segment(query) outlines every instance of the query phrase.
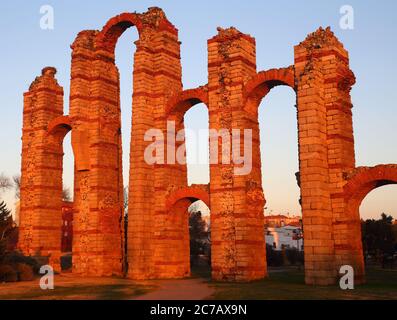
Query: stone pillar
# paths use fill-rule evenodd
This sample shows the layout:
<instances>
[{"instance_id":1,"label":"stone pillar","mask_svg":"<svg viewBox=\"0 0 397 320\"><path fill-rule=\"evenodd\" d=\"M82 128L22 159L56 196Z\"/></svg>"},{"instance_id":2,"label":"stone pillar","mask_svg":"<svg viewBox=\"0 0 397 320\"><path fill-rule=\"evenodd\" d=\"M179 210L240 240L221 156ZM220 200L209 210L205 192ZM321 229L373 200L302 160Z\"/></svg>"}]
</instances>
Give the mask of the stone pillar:
<instances>
[{"instance_id":1,"label":"stone pillar","mask_svg":"<svg viewBox=\"0 0 397 320\"><path fill-rule=\"evenodd\" d=\"M167 264L160 258L164 249L161 231L167 227L165 200L168 188L174 184L180 185L182 181L186 182L186 173L181 175L181 166L168 165L164 140L157 141L165 155L164 163L149 164L144 158L146 148L154 141L145 141L144 136L152 129L159 129L163 134L163 138L166 139L167 129L165 111L168 98L174 93L182 89L181 79L180 48L177 29L170 24L161 10L153 7L146 15L153 15L157 22L141 31L140 40L136 42L137 48L134 65L134 86L131 145L129 212L128 243L128 262L129 266L128 277L133 279L156 278L160 273L165 276L158 263Z\"/></svg>"},{"instance_id":2,"label":"stone pillar","mask_svg":"<svg viewBox=\"0 0 397 320\"><path fill-rule=\"evenodd\" d=\"M182 73L180 59L180 44L177 31L167 30L159 30L153 37L151 47L154 53L153 62L153 67L155 71L153 90L156 93L154 99L156 107L153 111L155 127L163 132L163 142L159 141L164 153L164 163L154 164L155 192L152 196L154 200L153 233L153 278L182 278L190 275L190 253L184 255L182 250L190 248L182 245L183 240L189 239L188 218L188 209L190 202L187 200L179 206L170 211L166 207L166 199L172 191L178 188L187 186L187 170L186 165L177 163L176 152L171 152L171 148L178 148L175 135L178 131L184 128L184 117L167 117L167 107L170 97L177 93L182 91Z\"/></svg>"},{"instance_id":3,"label":"stone pillar","mask_svg":"<svg viewBox=\"0 0 397 320\"><path fill-rule=\"evenodd\" d=\"M42 75L35 80L30 87L28 92L24 94L23 136L22 137L22 165L21 188L20 226L19 247L24 254L37 257L45 257L49 259L48 263L53 267L55 271L60 271L61 237L62 211L62 181L63 135L48 136L48 126L52 120L63 115L63 89L58 84L55 78L56 70L49 67L42 70Z\"/></svg>"},{"instance_id":4,"label":"stone pillar","mask_svg":"<svg viewBox=\"0 0 397 320\"><path fill-rule=\"evenodd\" d=\"M100 276L122 275L124 245L123 238L123 206L121 160L119 74L114 62L114 54L101 47L95 47L97 31L85 31L80 33L73 45L71 83L70 111L73 127L72 140L76 164L76 210L74 238L73 269L75 273Z\"/></svg>"},{"instance_id":5,"label":"stone pillar","mask_svg":"<svg viewBox=\"0 0 397 320\"><path fill-rule=\"evenodd\" d=\"M324 97L327 115L327 138L329 173L329 178L333 217L333 235L335 243L335 264L337 273L342 265L352 265L355 271L356 284L362 283L364 279L364 263L362 245L360 215L358 211L350 212L344 199L343 187L347 184L347 175L355 169L355 157L351 99L350 91L355 82L355 77L349 66L349 55L343 46L328 28L323 34L327 39L327 44L323 49L322 59L324 79Z\"/></svg>"},{"instance_id":6,"label":"stone pillar","mask_svg":"<svg viewBox=\"0 0 397 320\"><path fill-rule=\"evenodd\" d=\"M90 98L93 67L93 61L95 60L94 47L94 41L97 31L81 31L72 45L71 79L70 92L69 114L70 119L73 124L72 137L72 141L75 157L75 181L73 235L73 273L82 274L89 274L89 233L92 233L94 228L89 229L90 215L94 214L90 210L91 195L90 190L90 130L96 130L90 128L91 118Z\"/></svg>"},{"instance_id":7,"label":"stone pillar","mask_svg":"<svg viewBox=\"0 0 397 320\"><path fill-rule=\"evenodd\" d=\"M232 151L232 129L239 130L241 141L236 140L238 147L232 152L243 154L244 129L250 128L246 121L243 104L243 86L256 72L255 40L251 37L241 33L233 28L224 30L220 28L218 35L208 41L209 73L209 108L210 130L215 129L221 134L218 145L218 163L213 163L216 155L211 145L211 167L210 171L211 179L210 191L211 201L212 274L214 280L245 281L263 278L266 274L266 264L263 222L263 213L264 199L261 184L261 176L250 171L242 175L236 174L235 170L242 167L233 163L222 163L222 150L231 155ZM260 149L257 140L252 150ZM258 160L259 154L252 158L252 162ZM250 163L255 167L261 163ZM220 129L225 129L222 134Z\"/></svg>"},{"instance_id":8,"label":"stone pillar","mask_svg":"<svg viewBox=\"0 0 397 320\"><path fill-rule=\"evenodd\" d=\"M327 96L325 79L328 51L334 40L328 36L327 31L320 29L314 33L310 35L301 43L295 47L295 70L297 89L300 169L300 175L302 202L305 254L305 275L307 284L326 285L335 283L336 276L334 258L334 245L332 221L331 192L330 187L327 126Z\"/></svg>"}]
</instances>

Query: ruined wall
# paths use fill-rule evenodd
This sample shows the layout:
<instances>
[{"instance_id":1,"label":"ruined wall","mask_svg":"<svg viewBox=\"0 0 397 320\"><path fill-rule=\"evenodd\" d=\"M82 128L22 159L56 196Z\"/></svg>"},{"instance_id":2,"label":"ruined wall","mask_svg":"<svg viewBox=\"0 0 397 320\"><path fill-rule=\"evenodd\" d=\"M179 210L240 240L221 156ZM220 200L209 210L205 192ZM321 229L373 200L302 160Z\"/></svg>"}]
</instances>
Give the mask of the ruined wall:
<instances>
[{"instance_id":1,"label":"ruined wall","mask_svg":"<svg viewBox=\"0 0 397 320\"><path fill-rule=\"evenodd\" d=\"M60 225L62 220L62 145L65 135L72 129L72 142L75 161L73 272L82 275L106 276L127 274L131 279L176 278L190 276L188 209L194 201L203 200L211 210L212 279L224 281L248 281L267 276L263 213L266 190L262 190L262 175L261 164L258 113L259 105L273 87L280 85L290 86L297 94L300 181L305 244L305 275L307 284L326 285L336 283L340 265L349 264L355 268L357 281L364 282L364 269L360 231L359 206L367 193L379 186L397 182L396 171L393 165L362 169L355 168L350 90L355 80L349 65L348 53L330 30L320 28L295 47L295 63L290 67L257 72L255 39L232 28L218 30L218 34L208 41L208 83L196 89L183 90L178 33L160 8L150 8L145 14L125 13L110 19L101 31L89 30L80 32L72 45L70 116L63 115L63 89L57 84L54 68L45 68L41 76L34 81L24 97L20 230L19 248L27 255L46 257L58 271L61 245ZM216 130L220 135L210 150L210 186L187 186L187 164L177 162L175 153L184 141L176 142L176 151L170 151L177 131L184 128L184 114L197 103L203 103L209 108L209 130ZM115 62L115 47L120 36L129 27L136 27L140 36L135 45L129 192L129 218L128 231L124 227L120 93L120 77ZM144 137L152 129L160 129L156 163L148 163L144 153L152 142ZM233 162L245 152L253 152L248 164L253 170L238 174L244 165ZM251 149L245 150L245 129L252 129ZM239 138L233 136L233 130L240 134ZM170 121L176 132L169 130ZM123 236L128 232L128 244ZM228 161L221 161L226 153Z\"/></svg>"},{"instance_id":2,"label":"ruined wall","mask_svg":"<svg viewBox=\"0 0 397 320\"><path fill-rule=\"evenodd\" d=\"M55 78L56 70L52 68L44 68L41 74L31 85L28 92L24 94L22 152L22 165L20 198L21 196L19 248L25 255L47 257L54 270L60 271L61 236L62 208L62 164L63 148L62 143L65 132L56 132L48 134L48 128L52 121L63 114L63 89L58 84Z\"/></svg>"}]
</instances>

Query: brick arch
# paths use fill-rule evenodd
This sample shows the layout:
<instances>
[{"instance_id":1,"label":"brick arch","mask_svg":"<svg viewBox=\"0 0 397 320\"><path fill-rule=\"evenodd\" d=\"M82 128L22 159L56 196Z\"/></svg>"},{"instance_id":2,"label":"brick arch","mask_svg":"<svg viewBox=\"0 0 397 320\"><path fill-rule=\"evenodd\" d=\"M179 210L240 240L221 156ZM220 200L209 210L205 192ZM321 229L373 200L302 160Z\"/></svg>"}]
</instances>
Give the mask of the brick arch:
<instances>
[{"instance_id":1,"label":"brick arch","mask_svg":"<svg viewBox=\"0 0 397 320\"><path fill-rule=\"evenodd\" d=\"M184 115L189 109L196 105L200 103L204 103L208 107L209 102L208 99L208 90L207 86L203 86L195 89L190 89L177 93L170 97L166 107L165 113L167 118L171 115L174 114Z\"/></svg>"},{"instance_id":2,"label":"brick arch","mask_svg":"<svg viewBox=\"0 0 397 320\"><path fill-rule=\"evenodd\" d=\"M383 186L391 184L397 184L397 164L389 164L385 165L380 165L373 167L363 167L357 168L347 183L344 188L344 196L346 201L351 205L358 208L362 201L368 193L377 188Z\"/></svg>"},{"instance_id":3,"label":"brick arch","mask_svg":"<svg viewBox=\"0 0 397 320\"><path fill-rule=\"evenodd\" d=\"M72 125L69 116L60 116L51 121L48 126L47 132L47 136L56 136L62 139L72 130Z\"/></svg>"},{"instance_id":4,"label":"brick arch","mask_svg":"<svg viewBox=\"0 0 397 320\"><path fill-rule=\"evenodd\" d=\"M191 204L198 200L202 200L209 208L210 202L208 185L195 185L188 187L182 187L171 192L166 199L166 210L167 214L157 216L157 221L163 226L157 230L153 240L155 244L154 265L155 271L158 276L162 278L182 278L189 277L191 273L190 256L189 216L188 211ZM172 254L170 254L169 248L173 248Z\"/></svg>"},{"instance_id":5,"label":"brick arch","mask_svg":"<svg viewBox=\"0 0 397 320\"><path fill-rule=\"evenodd\" d=\"M210 209L210 198L207 186L189 186L191 187L186 187L178 189L170 194L166 200L166 204L167 210L171 210L174 205L178 202L182 200L188 200L192 203L198 200L203 201Z\"/></svg>"},{"instance_id":6,"label":"brick arch","mask_svg":"<svg viewBox=\"0 0 397 320\"><path fill-rule=\"evenodd\" d=\"M151 7L146 15L135 13L123 13L114 17L109 20L98 34L96 38L96 43L97 47L105 50L113 54L114 52L118 38L129 28L135 26L141 38L146 28L155 28L159 31L166 30L171 32L177 35L177 29L170 23L161 9L156 7Z\"/></svg>"},{"instance_id":7,"label":"brick arch","mask_svg":"<svg viewBox=\"0 0 397 320\"><path fill-rule=\"evenodd\" d=\"M348 178L348 181L343 188L343 203L339 202L339 206L343 205L343 211L337 217L333 224L333 228L335 243L335 256L337 267L344 265L350 265L354 267L355 273L355 279L356 283L365 283L365 270L364 257L362 247L361 222L359 208L364 198L373 190L382 186L393 184L397 184L397 164L390 164L388 165L380 165L373 167L360 167L355 169Z\"/></svg>"},{"instance_id":8,"label":"brick arch","mask_svg":"<svg viewBox=\"0 0 397 320\"><path fill-rule=\"evenodd\" d=\"M277 86L290 86L295 92L295 75L293 66L287 68L273 69L259 72L247 82L244 88L244 109L249 113L253 114L257 114L257 110L262 99L269 93L271 89Z\"/></svg>"},{"instance_id":9,"label":"brick arch","mask_svg":"<svg viewBox=\"0 0 397 320\"><path fill-rule=\"evenodd\" d=\"M135 26L137 29L139 34L141 34L143 25L141 20L139 14L133 13L123 13L112 18L107 22L103 28L98 34L96 38L96 43L99 48L104 49L109 52L114 53L117 41L122 34L129 28Z\"/></svg>"}]
</instances>

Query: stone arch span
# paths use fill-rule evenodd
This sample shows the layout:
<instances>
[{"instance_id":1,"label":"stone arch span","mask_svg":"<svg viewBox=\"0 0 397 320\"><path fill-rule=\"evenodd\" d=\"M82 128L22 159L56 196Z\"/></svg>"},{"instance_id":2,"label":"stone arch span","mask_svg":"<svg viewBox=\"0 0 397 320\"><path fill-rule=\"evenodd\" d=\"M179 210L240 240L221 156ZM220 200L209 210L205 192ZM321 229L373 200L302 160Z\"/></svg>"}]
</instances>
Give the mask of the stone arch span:
<instances>
[{"instance_id":1,"label":"stone arch span","mask_svg":"<svg viewBox=\"0 0 397 320\"><path fill-rule=\"evenodd\" d=\"M397 184L397 164L384 164L373 167L360 167L356 169L349 179L347 184L344 187L344 194L346 201L347 201L355 206L359 206L368 193L377 188L383 186L391 184Z\"/></svg>"},{"instance_id":2,"label":"stone arch span","mask_svg":"<svg viewBox=\"0 0 397 320\"><path fill-rule=\"evenodd\" d=\"M129 28L134 26L136 27L140 37L145 35L146 29L155 29L159 32L166 31L176 35L178 30L170 23L161 9L156 7L151 7L145 14L133 13L123 13L114 17L109 20L98 34L96 38L96 44L98 48L103 49L113 54L115 49L118 38Z\"/></svg>"},{"instance_id":3,"label":"stone arch span","mask_svg":"<svg viewBox=\"0 0 397 320\"><path fill-rule=\"evenodd\" d=\"M189 109L198 104L203 103L208 107L209 102L208 97L208 86L204 86L194 89L189 89L176 94L170 97L166 107L165 113L167 118L173 115L184 115Z\"/></svg>"},{"instance_id":4,"label":"stone arch span","mask_svg":"<svg viewBox=\"0 0 397 320\"><path fill-rule=\"evenodd\" d=\"M156 246L155 253L154 270L157 277L164 278L182 278L191 276L190 254L189 214L188 209L193 203L200 200L204 202L210 210L210 204L209 189L208 185L192 185L194 186L178 188L170 192L166 200L167 214L163 222L163 228L159 230L155 238ZM173 251L168 249L173 247Z\"/></svg>"},{"instance_id":5,"label":"stone arch span","mask_svg":"<svg viewBox=\"0 0 397 320\"><path fill-rule=\"evenodd\" d=\"M277 86L288 86L295 91L295 79L294 68L295 67L291 66L286 68L274 69L259 72L254 76L245 84L244 91L244 103L245 111L251 114L257 114L257 109L262 99L269 93L271 89Z\"/></svg>"},{"instance_id":6,"label":"stone arch span","mask_svg":"<svg viewBox=\"0 0 397 320\"><path fill-rule=\"evenodd\" d=\"M340 240L335 243L337 269L341 265L347 264L353 266L355 273L355 279L357 283L365 283L365 269L362 245L361 229L360 206L365 197L373 190L386 185L397 184L397 164L383 164L372 167L359 167L355 169L348 175L346 184L343 189L344 204L345 206L344 215L334 222L334 233L339 236Z\"/></svg>"},{"instance_id":7,"label":"stone arch span","mask_svg":"<svg viewBox=\"0 0 397 320\"><path fill-rule=\"evenodd\" d=\"M69 116L61 116L57 118L56 118L49 123L47 133L48 136L58 136L62 138L63 139L72 129L72 125Z\"/></svg>"},{"instance_id":8,"label":"stone arch span","mask_svg":"<svg viewBox=\"0 0 397 320\"><path fill-rule=\"evenodd\" d=\"M181 188L171 193L167 198L166 203L167 211L171 210L174 205L179 201L184 199L188 199L192 203L199 200L203 201L210 209L210 201L209 190L208 186L202 185L193 185L193 186Z\"/></svg>"}]
</instances>

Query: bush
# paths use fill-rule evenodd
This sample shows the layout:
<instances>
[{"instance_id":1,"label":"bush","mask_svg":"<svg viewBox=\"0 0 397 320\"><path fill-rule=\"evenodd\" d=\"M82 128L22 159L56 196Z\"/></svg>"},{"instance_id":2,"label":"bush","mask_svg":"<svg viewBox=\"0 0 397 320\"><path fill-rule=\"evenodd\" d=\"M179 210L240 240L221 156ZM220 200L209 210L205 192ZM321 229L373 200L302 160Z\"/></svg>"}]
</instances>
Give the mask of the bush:
<instances>
[{"instance_id":1,"label":"bush","mask_svg":"<svg viewBox=\"0 0 397 320\"><path fill-rule=\"evenodd\" d=\"M4 259L7 247L7 244L5 240L0 240L0 263L2 263Z\"/></svg>"},{"instance_id":2,"label":"bush","mask_svg":"<svg viewBox=\"0 0 397 320\"><path fill-rule=\"evenodd\" d=\"M267 245L266 247L266 251L267 261L268 266L277 267L282 266L283 264L283 255L281 251L275 251L271 245Z\"/></svg>"},{"instance_id":3,"label":"bush","mask_svg":"<svg viewBox=\"0 0 397 320\"><path fill-rule=\"evenodd\" d=\"M18 277L17 273L12 266L8 265L0 265L0 282L16 282L18 281Z\"/></svg>"},{"instance_id":4,"label":"bush","mask_svg":"<svg viewBox=\"0 0 397 320\"><path fill-rule=\"evenodd\" d=\"M30 257L27 257L22 254L18 252L14 251L6 254L3 259L3 264L13 265L24 264L29 266L32 268L33 272L37 274L39 272L40 266L36 260Z\"/></svg>"},{"instance_id":5,"label":"bush","mask_svg":"<svg viewBox=\"0 0 397 320\"><path fill-rule=\"evenodd\" d=\"M286 256L288 260L288 262L292 265L296 265L297 262L299 262L299 251L297 249L293 248L294 249L287 249L286 252Z\"/></svg>"},{"instance_id":6,"label":"bush","mask_svg":"<svg viewBox=\"0 0 397 320\"><path fill-rule=\"evenodd\" d=\"M34 280L34 275L33 268L30 266L26 264L22 263L18 263L16 266L16 270L18 274L19 281L30 281Z\"/></svg>"}]
</instances>

